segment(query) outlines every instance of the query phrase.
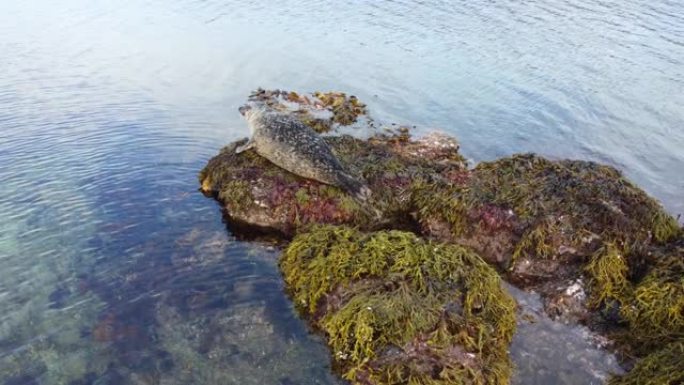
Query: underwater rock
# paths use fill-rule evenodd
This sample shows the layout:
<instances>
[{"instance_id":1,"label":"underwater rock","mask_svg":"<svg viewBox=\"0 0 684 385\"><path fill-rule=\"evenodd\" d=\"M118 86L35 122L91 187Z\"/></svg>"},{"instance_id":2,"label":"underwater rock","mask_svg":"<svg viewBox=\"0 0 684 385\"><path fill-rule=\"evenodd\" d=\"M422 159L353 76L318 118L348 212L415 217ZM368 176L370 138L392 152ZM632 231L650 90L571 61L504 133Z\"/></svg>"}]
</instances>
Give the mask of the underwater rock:
<instances>
[{"instance_id":1,"label":"underwater rock","mask_svg":"<svg viewBox=\"0 0 684 385\"><path fill-rule=\"evenodd\" d=\"M412 191L417 184L450 177L466 171L466 162L458 152L458 144L453 138L436 134L416 140L409 139L407 130L387 134L377 135L367 140L357 139L347 135L325 138L339 160L352 175L364 181L371 191L371 197L364 203L335 187L299 177L275 166L251 150L236 155L235 149L245 141L236 142L222 149L219 155L211 159L200 174L200 181L203 191L214 195L224 204L228 218L232 222L268 230L274 230L289 236L295 235L296 230L310 224L349 224L368 230L383 228L410 228L414 226L414 221L410 214L412 210Z\"/></svg>"},{"instance_id":2,"label":"underwater rock","mask_svg":"<svg viewBox=\"0 0 684 385\"><path fill-rule=\"evenodd\" d=\"M507 384L510 376L511 364L507 350L515 328L515 301L502 288L498 274L473 252L461 246L424 241L414 234L397 230L363 233L348 226L316 226L294 238L281 258L281 269L296 306L314 327L324 332L338 370L354 384L429 384L476 383Z\"/></svg>"},{"instance_id":3,"label":"underwater rock","mask_svg":"<svg viewBox=\"0 0 684 385\"><path fill-rule=\"evenodd\" d=\"M245 303L210 312L193 313L189 314L179 310L176 306L161 302L156 309L160 327L158 333L159 342L169 353L169 359L175 364L164 371L160 371L160 379L153 384L241 384L246 385L279 384L285 378L299 385L330 384L341 384L331 373L325 350L321 344L304 341L293 342L292 334L278 331L266 305L258 303Z\"/></svg>"},{"instance_id":4,"label":"underwater rock","mask_svg":"<svg viewBox=\"0 0 684 385\"><path fill-rule=\"evenodd\" d=\"M39 381L35 378L31 376L27 375L20 375L22 376L11 377L7 379L3 382L3 385L39 385Z\"/></svg>"}]
</instances>

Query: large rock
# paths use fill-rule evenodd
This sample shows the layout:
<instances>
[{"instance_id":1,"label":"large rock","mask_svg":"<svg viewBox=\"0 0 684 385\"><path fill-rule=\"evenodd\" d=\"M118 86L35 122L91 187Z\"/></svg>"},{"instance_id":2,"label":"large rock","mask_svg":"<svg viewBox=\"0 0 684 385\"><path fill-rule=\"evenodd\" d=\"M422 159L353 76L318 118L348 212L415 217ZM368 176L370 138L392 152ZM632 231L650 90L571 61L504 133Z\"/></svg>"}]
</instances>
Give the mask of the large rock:
<instances>
[{"instance_id":1,"label":"large rock","mask_svg":"<svg viewBox=\"0 0 684 385\"><path fill-rule=\"evenodd\" d=\"M239 224L245 224L267 230L275 230L291 237L300 227L310 224L347 224L370 230L385 228L412 228L415 224L410 214L413 210L412 199L414 187L444 179L458 179L466 170L466 162L458 152L458 144L454 139L443 135L432 135L419 140L410 140L406 132L383 135L377 135L368 140L362 140L347 136L325 137L336 155L352 174L364 180L373 193L366 203L356 199L337 188L299 177L274 165L251 150L240 154L235 154L235 148L245 141L234 143L224 148L217 157L212 158L200 174L200 181L203 191L213 194L225 205L229 219Z\"/></svg>"},{"instance_id":2,"label":"large rock","mask_svg":"<svg viewBox=\"0 0 684 385\"><path fill-rule=\"evenodd\" d=\"M611 167L590 162L569 160L553 161L527 153L477 165L460 184L438 181L414 192L414 203L422 235L470 246L489 262L497 266L517 286L536 289L545 296L547 312L571 320L585 320L591 316L588 310L600 310L618 305L618 301L608 301L617 295L606 292L617 290L610 282L622 280L626 285L637 285L647 272L661 264L655 256L669 253L654 250L672 244L681 234L681 228L675 219L664 211L661 205ZM606 263L605 257L616 259L620 262Z\"/></svg>"},{"instance_id":3,"label":"large rock","mask_svg":"<svg viewBox=\"0 0 684 385\"><path fill-rule=\"evenodd\" d=\"M397 231L384 231L367 234L348 227L317 226L295 237L283 255L280 264L287 285L297 306L316 328L324 332L337 366L345 378L356 384L507 384L511 370L511 364L507 350L515 328L515 302L502 288L498 274L473 252L461 246L424 241L412 233Z\"/></svg>"},{"instance_id":4,"label":"large rock","mask_svg":"<svg viewBox=\"0 0 684 385\"><path fill-rule=\"evenodd\" d=\"M201 189L222 201L231 222L303 239L320 236L321 230L310 231L311 226L325 224L352 226L360 231L407 230L431 240L468 248L500 271L504 278L519 287L541 292L547 313L570 323L583 322L606 331L629 357L644 357L643 369L662 357L672 360L672 352L681 348L684 332L684 236L677 220L663 210L661 205L611 167L587 161L551 160L532 154L514 155L468 168L455 139L439 134L413 140L406 129L373 136L366 140L345 136L325 137L337 156L352 174L366 181L373 195L362 203L336 188L301 178L273 165L252 151L234 154L239 141L226 147L200 172ZM413 373L415 364L423 368L446 365L445 361L425 361L433 352L396 339L385 347L374 347L358 362L360 350L342 351L343 355L355 353L353 361L338 360L348 377L361 383L379 374L375 371L401 361L405 371ZM343 94L328 94L331 126L336 124L335 113L367 113ZM322 320L337 315L341 308L329 308L321 315L318 303L307 302L309 318L320 328L331 334ZM307 107L293 112L305 122L322 104L297 94L285 93L287 100L304 101ZM353 292L363 289L363 273L336 283ZM343 241L348 249L361 250L378 235L365 236L354 233L355 244ZM268 100L282 111L287 105L282 94L261 93L251 96ZM342 302L335 287L319 288L318 296ZM333 263L323 255L336 254L327 249L307 263ZM299 278L308 279L319 273L302 264ZM419 365L399 353L395 347L421 356ZM349 259L349 269L362 269L365 261ZM330 339L331 346L338 349L337 336ZM664 361L662 373L666 371L670 361ZM311 244L312 249L332 246ZM292 281L291 273L283 269L287 279ZM416 299L407 297L405 307ZM296 296L304 289L293 287ZM666 345L669 350L658 353Z\"/></svg>"},{"instance_id":5,"label":"large rock","mask_svg":"<svg viewBox=\"0 0 684 385\"><path fill-rule=\"evenodd\" d=\"M641 249L655 243L664 243L674 238L680 230L678 223L662 209L660 204L627 180L614 168L592 162L567 160L553 161L531 154L522 154L482 163L476 166L461 183L444 183L440 180L416 192L416 207L419 211L418 216L423 234L470 245L477 250L488 260L511 272L518 281L535 283L550 278L557 280L575 272L558 271L565 266L578 266L605 244L627 245Z\"/></svg>"}]
</instances>

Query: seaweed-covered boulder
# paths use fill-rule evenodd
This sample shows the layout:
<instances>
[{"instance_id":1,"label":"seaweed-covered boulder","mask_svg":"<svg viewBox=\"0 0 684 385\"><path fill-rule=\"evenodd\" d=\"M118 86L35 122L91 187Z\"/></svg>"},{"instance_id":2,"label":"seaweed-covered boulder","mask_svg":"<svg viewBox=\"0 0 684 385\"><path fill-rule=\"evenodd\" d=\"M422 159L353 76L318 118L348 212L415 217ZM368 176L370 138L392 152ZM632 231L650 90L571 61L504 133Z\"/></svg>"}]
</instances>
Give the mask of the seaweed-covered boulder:
<instances>
[{"instance_id":1,"label":"seaweed-covered boulder","mask_svg":"<svg viewBox=\"0 0 684 385\"><path fill-rule=\"evenodd\" d=\"M520 282L528 281L535 282L575 275L578 266L603 245L611 242L638 248L672 239L680 230L678 222L664 211L660 204L626 179L614 168L592 162L568 160L554 161L530 154L522 154L479 164L459 183L441 180L428 184L416 192L416 206L423 233L440 239L457 241L472 246L488 260L511 272L511 276Z\"/></svg>"},{"instance_id":2,"label":"seaweed-covered boulder","mask_svg":"<svg viewBox=\"0 0 684 385\"><path fill-rule=\"evenodd\" d=\"M287 235L293 235L297 229L308 224L349 224L368 230L383 228L409 228L414 225L408 214L411 210L413 186L420 182L425 183L438 179L459 177L466 169L466 162L458 151L458 144L453 138L435 134L416 140L411 140L406 131L377 135L367 140L358 139L347 135L325 138L337 157L353 175L364 180L373 193L368 202L361 202L337 188L297 176L274 165L251 150L236 155L235 148L245 141L236 142L222 149L220 154L211 159L200 174L201 190L215 195L224 204L230 221L266 229L276 230Z\"/></svg>"},{"instance_id":3,"label":"seaweed-covered boulder","mask_svg":"<svg viewBox=\"0 0 684 385\"><path fill-rule=\"evenodd\" d=\"M601 311L613 309L618 319L626 324L627 330L617 335L631 356L643 356L668 344L678 342L684 345L684 236L666 245L656 245L639 254L644 260L639 269L635 269L626 256L629 252L611 244L599 250L596 255L585 268L589 280L591 296L589 304L590 308Z\"/></svg>"},{"instance_id":4,"label":"seaweed-covered boulder","mask_svg":"<svg viewBox=\"0 0 684 385\"><path fill-rule=\"evenodd\" d=\"M684 237L677 220L665 212L661 205L611 167L583 161L552 161L533 155L517 155L476 166L460 184L439 180L416 190L414 194L417 220L424 235L469 246L503 271L508 279L519 286L537 289L544 296L546 312L570 322L585 322L600 327L616 340L623 356L635 359L640 373L648 373L657 364L666 369L673 358L660 350L663 345L684 343ZM656 363L664 357L671 361ZM681 370L671 376L682 376Z\"/></svg>"},{"instance_id":5,"label":"seaweed-covered boulder","mask_svg":"<svg viewBox=\"0 0 684 385\"><path fill-rule=\"evenodd\" d=\"M635 277L654 261L643 256L650 247L672 241L681 231L678 222L665 212L660 204L626 179L614 168L592 162L567 160L554 161L530 154L522 154L479 164L466 175L460 183L438 180L415 190L414 196L417 220L422 234L442 240L468 245L477 251L488 261L506 272L507 278L521 287L533 287L546 295L547 307L562 316L572 313L571 318L580 319L588 317L585 301L587 295L601 295L586 285L586 264L598 258L598 253L610 245L621 249L631 277Z\"/></svg>"},{"instance_id":6,"label":"seaweed-covered boulder","mask_svg":"<svg viewBox=\"0 0 684 385\"><path fill-rule=\"evenodd\" d=\"M424 241L412 233L397 231L383 231L367 234L348 227L328 226L315 226L295 237L281 258L280 265L287 285L297 306L313 325L325 333L337 367L346 379L358 384L507 384L511 367L507 351L515 326L515 302L502 288L498 274L473 252L461 246Z\"/></svg>"}]
</instances>

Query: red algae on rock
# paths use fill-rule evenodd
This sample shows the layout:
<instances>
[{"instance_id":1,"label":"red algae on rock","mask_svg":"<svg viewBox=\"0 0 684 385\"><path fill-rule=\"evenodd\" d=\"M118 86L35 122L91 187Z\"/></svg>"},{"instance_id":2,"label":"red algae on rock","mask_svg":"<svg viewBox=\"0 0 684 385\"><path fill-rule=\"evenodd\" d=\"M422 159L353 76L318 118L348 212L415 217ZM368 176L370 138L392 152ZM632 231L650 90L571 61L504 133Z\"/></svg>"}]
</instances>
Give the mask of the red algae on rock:
<instances>
[{"instance_id":1,"label":"red algae on rock","mask_svg":"<svg viewBox=\"0 0 684 385\"><path fill-rule=\"evenodd\" d=\"M243 142L234 143L223 149L219 155L211 159L200 175L200 183L204 192L216 195L224 204L231 220L291 235L300 227L313 223L346 224L358 226L365 229L374 229L409 225L412 220L410 216L412 187L417 181L441 178L441 174L465 169L466 163L458 152L458 146L453 139L439 141L436 137L420 140L409 140L402 133L378 135L366 141L347 136L325 138L341 162L357 177L364 180L373 193L368 202L360 202L337 188L299 177L275 166L252 151L236 154L234 149Z\"/></svg>"}]
</instances>

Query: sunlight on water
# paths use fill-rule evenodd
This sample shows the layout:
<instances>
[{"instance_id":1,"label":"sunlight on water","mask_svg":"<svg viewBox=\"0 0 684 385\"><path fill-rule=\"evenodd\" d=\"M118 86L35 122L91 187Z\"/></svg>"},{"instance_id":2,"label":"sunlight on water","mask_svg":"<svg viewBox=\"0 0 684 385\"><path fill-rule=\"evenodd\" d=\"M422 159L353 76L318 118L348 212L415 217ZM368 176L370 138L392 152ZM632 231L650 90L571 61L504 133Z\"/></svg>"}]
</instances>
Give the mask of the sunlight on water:
<instances>
[{"instance_id":1,"label":"sunlight on water","mask_svg":"<svg viewBox=\"0 0 684 385\"><path fill-rule=\"evenodd\" d=\"M552 157L590 159L614 165L661 201L674 214L684 212L684 6L678 1L271 2L268 6L233 1L6 1L0 6L0 384L331 384L340 382L332 375L328 353L319 338L311 335L283 292L276 250L266 244L237 241L221 221L219 206L197 192L196 174L216 151L230 141L248 135L236 109L254 87L312 90L341 90L359 96L379 121L418 125L418 132L440 128L460 138L464 152L476 161L531 150ZM591 378L591 367L563 382L563 368L550 356L523 372L530 384L542 378L570 384L573 378ZM609 357L601 371L615 368Z\"/></svg>"}]
</instances>

